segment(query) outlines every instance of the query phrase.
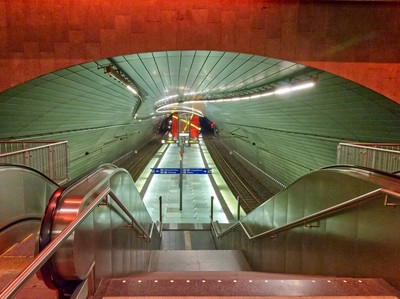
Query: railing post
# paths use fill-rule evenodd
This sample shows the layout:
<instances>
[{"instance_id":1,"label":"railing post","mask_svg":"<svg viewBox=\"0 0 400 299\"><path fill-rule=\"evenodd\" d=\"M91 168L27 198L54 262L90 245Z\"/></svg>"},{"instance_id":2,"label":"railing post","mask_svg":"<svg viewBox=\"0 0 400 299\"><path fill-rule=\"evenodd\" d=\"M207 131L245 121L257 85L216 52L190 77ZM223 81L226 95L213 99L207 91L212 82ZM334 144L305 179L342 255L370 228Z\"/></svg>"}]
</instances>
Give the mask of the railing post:
<instances>
[{"instance_id":1,"label":"railing post","mask_svg":"<svg viewBox=\"0 0 400 299\"><path fill-rule=\"evenodd\" d=\"M160 212L159 210L160 223L162 223L162 196L160 196L159 198L159 202Z\"/></svg>"},{"instance_id":2,"label":"railing post","mask_svg":"<svg viewBox=\"0 0 400 299\"><path fill-rule=\"evenodd\" d=\"M213 210L214 196L211 196L211 214L210 218L211 216L211 220L213 223Z\"/></svg>"},{"instance_id":3,"label":"railing post","mask_svg":"<svg viewBox=\"0 0 400 299\"><path fill-rule=\"evenodd\" d=\"M241 203L240 199L240 196L238 196L237 199L238 206L237 211L237 220L240 221L240 206L241 208L240 201Z\"/></svg>"}]
</instances>

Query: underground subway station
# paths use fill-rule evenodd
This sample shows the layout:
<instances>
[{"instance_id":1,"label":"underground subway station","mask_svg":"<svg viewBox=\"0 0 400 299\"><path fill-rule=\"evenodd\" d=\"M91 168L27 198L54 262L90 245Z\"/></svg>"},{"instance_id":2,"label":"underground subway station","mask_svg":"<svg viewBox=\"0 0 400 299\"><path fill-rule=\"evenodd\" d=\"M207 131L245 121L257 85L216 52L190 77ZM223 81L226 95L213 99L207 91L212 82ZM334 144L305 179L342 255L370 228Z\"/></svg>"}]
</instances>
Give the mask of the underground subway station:
<instances>
[{"instance_id":1,"label":"underground subway station","mask_svg":"<svg viewBox=\"0 0 400 299\"><path fill-rule=\"evenodd\" d=\"M400 298L400 123L400 1L152 0L0 0L0 202L0 298L193 298Z\"/></svg>"}]
</instances>

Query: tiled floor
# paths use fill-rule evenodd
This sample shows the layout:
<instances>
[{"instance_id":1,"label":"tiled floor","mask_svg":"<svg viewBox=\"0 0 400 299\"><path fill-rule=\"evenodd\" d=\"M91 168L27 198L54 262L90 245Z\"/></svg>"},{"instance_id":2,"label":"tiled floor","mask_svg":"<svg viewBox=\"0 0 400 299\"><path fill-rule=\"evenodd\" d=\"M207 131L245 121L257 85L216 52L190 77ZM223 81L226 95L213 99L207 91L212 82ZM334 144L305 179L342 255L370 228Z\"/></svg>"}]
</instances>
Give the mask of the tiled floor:
<instances>
[{"instance_id":1,"label":"tiled floor","mask_svg":"<svg viewBox=\"0 0 400 299\"><path fill-rule=\"evenodd\" d=\"M183 174L182 211L180 211L180 193L179 184L180 176L177 174L158 174L150 176L151 180L143 199L154 221L159 219L159 197L162 196L163 208L163 223L209 223L211 211L211 196L214 196L214 219L222 223L227 223L228 219L220 203L223 199L218 197L207 174ZM183 158L183 168L203 168L205 167L198 144L194 144L189 147L185 147ZM175 144L170 144L166 150L162 159L158 164L158 168L180 168L180 148Z\"/></svg>"}]
</instances>

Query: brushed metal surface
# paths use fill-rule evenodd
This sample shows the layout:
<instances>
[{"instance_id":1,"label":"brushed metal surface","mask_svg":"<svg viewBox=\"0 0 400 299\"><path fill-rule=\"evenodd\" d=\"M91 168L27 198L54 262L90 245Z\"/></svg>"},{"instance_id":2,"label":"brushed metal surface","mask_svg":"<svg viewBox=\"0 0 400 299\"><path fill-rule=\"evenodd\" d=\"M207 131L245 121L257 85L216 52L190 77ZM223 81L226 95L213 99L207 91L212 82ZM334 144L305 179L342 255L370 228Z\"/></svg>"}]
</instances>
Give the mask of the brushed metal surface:
<instances>
[{"instance_id":1,"label":"brushed metal surface","mask_svg":"<svg viewBox=\"0 0 400 299\"><path fill-rule=\"evenodd\" d=\"M104 277L117 277L138 271L146 270L150 256L150 249L160 249L160 240L157 234L154 234L150 242L140 238L136 230L132 229L130 219L120 207L113 201L112 197L108 196L106 205L99 205L94 211L67 240L52 258L52 264L57 276L66 280L84 280L88 275L94 263L94 279L96 284ZM52 238L54 239L103 189L109 187L115 195L149 235L153 223L129 173L125 170L109 166L103 166L86 179L78 182L65 191L59 202L53 220Z\"/></svg>"},{"instance_id":2,"label":"brushed metal surface","mask_svg":"<svg viewBox=\"0 0 400 299\"><path fill-rule=\"evenodd\" d=\"M242 249L254 270L271 272L342 276L375 277L383 278L400 290L400 273L397 268L400 263L400 210L394 206L384 206L385 196L381 194L370 200L351 208L329 216L307 226L299 226L280 233L273 237L260 238L249 241L243 230L239 227L221 239L217 239L217 247L221 249ZM310 214L380 188L400 192L400 179L364 170L343 167L341 168L321 170L303 177L242 219L244 227L252 234L257 234L270 229L275 228ZM392 202L400 204L399 199L391 198Z\"/></svg>"},{"instance_id":3,"label":"brushed metal surface","mask_svg":"<svg viewBox=\"0 0 400 299\"><path fill-rule=\"evenodd\" d=\"M10 165L0 165L0 231L3 231L0 235L0 244L5 245L10 234L12 234L12 239L16 242L21 240L34 231L27 225L23 225L24 229L12 229L12 226L20 222L29 220L39 222L48 201L51 195L57 187L57 185L39 173L26 167L22 167ZM10 228L13 233L6 233ZM33 227L37 228L37 225Z\"/></svg>"}]
</instances>

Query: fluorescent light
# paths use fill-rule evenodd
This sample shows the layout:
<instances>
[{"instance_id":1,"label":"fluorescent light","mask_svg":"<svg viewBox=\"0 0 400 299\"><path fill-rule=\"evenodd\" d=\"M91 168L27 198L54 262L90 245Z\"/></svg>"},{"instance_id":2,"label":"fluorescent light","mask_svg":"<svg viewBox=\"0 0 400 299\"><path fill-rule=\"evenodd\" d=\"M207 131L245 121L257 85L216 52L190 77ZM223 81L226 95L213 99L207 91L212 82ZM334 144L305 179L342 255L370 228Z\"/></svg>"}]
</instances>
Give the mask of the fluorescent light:
<instances>
[{"instance_id":1,"label":"fluorescent light","mask_svg":"<svg viewBox=\"0 0 400 299\"><path fill-rule=\"evenodd\" d=\"M273 92L268 92L260 95L261 97L265 97L270 96L274 94Z\"/></svg>"},{"instance_id":2,"label":"fluorescent light","mask_svg":"<svg viewBox=\"0 0 400 299\"><path fill-rule=\"evenodd\" d=\"M283 94L290 93L292 91L291 87L282 87L284 88L279 88L274 91L274 94Z\"/></svg>"},{"instance_id":3,"label":"fluorescent light","mask_svg":"<svg viewBox=\"0 0 400 299\"><path fill-rule=\"evenodd\" d=\"M176 94L174 95L168 96L161 99L160 101L163 101L178 97L180 95Z\"/></svg>"},{"instance_id":4,"label":"fluorescent light","mask_svg":"<svg viewBox=\"0 0 400 299\"><path fill-rule=\"evenodd\" d=\"M278 88L270 90L264 93L259 93L251 95L227 98L208 99L204 99L188 100L183 99L179 102L175 102L163 105L162 105L156 109L156 112L160 113L168 111L173 111L177 109L182 110L186 112L191 112L188 110L193 108L186 107L180 105L186 103L190 104L201 103L208 103L231 102L245 100L261 99L262 98L274 95L286 94L291 92L300 90L312 87L316 85L315 79L300 83L295 85ZM179 95L174 95L163 99L164 100L171 99ZM192 112L202 117L202 111ZM161 105L162 100L155 102L156 106ZM191 95L196 93L188 93L187 95ZM198 95L204 92L198 92Z\"/></svg>"},{"instance_id":5,"label":"fluorescent light","mask_svg":"<svg viewBox=\"0 0 400 299\"><path fill-rule=\"evenodd\" d=\"M195 92L191 92L189 93L185 93L184 96L187 96L196 95L199 93Z\"/></svg>"},{"instance_id":6,"label":"fluorescent light","mask_svg":"<svg viewBox=\"0 0 400 299\"><path fill-rule=\"evenodd\" d=\"M127 79L126 78L127 76L122 72L123 71L116 68L116 67L112 65L108 65L108 66L104 68L105 72L106 73L115 79L123 85L126 86L127 89L136 95L142 100L142 98L138 90L135 89L136 87L134 83Z\"/></svg>"},{"instance_id":7,"label":"fluorescent light","mask_svg":"<svg viewBox=\"0 0 400 299\"><path fill-rule=\"evenodd\" d=\"M308 88L315 86L315 82L307 82L309 83L300 84L292 87L291 90L294 91L300 90Z\"/></svg>"},{"instance_id":8,"label":"fluorescent light","mask_svg":"<svg viewBox=\"0 0 400 299\"><path fill-rule=\"evenodd\" d=\"M202 117L203 117L203 113L199 110L192 108L193 107L182 106L181 103L170 103L172 104L165 105L158 108L156 110L157 113L164 113L168 112L173 113L173 112L190 113L198 115Z\"/></svg>"},{"instance_id":9,"label":"fluorescent light","mask_svg":"<svg viewBox=\"0 0 400 299\"><path fill-rule=\"evenodd\" d=\"M127 87L127 89L136 95L138 95L137 91L134 89L129 85L125 86Z\"/></svg>"}]
</instances>

